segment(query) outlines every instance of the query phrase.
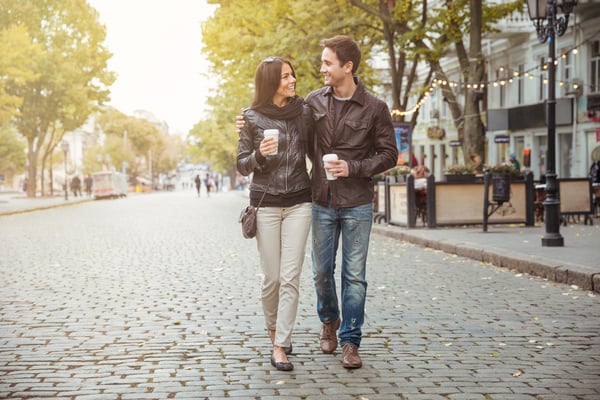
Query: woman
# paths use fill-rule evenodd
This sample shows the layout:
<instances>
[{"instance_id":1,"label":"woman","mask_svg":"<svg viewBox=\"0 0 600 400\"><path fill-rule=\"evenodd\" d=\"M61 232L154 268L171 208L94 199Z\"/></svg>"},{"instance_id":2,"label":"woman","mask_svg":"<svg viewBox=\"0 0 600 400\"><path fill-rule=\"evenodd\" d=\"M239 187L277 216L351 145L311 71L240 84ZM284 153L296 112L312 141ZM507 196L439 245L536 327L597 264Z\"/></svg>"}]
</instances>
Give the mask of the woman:
<instances>
[{"instance_id":1,"label":"woman","mask_svg":"<svg viewBox=\"0 0 600 400\"><path fill-rule=\"evenodd\" d=\"M238 145L237 169L244 176L253 174L250 190L250 203L257 207L265 194L257 215L257 245L263 277L261 296L266 325L273 347L270 362L278 371L293 371L293 365L288 358L292 347L291 338L298 308L299 284L305 252L305 247L311 221L311 197L310 180L305 162L312 117L308 106L303 105L303 99L296 96L295 86L296 80L294 69L289 61L276 57L270 57L260 63L255 73L255 90L252 106L243 112L245 124L240 133ZM279 133L277 140L272 137L265 138L264 132L268 129L277 129Z\"/></svg>"}]
</instances>

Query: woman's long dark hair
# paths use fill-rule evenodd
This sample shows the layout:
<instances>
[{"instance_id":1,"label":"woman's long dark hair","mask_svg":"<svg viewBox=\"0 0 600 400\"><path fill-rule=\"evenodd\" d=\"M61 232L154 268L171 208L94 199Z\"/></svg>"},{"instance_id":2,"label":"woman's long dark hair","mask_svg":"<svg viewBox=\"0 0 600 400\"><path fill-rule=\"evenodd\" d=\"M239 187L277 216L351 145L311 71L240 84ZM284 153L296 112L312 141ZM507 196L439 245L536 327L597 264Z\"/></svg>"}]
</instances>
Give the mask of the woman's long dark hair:
<instances>
[{"instance_id":1,"label":"woman's long dark hair","mask_svg":"<svg viewBox=\"0 0 600 400\"><path fill-rule=\"evenodd\" d=\"M278 89L281 79L281 75L282 67L284 63L289 65L292 72L292 76L296 77L294 68L289 61L279 57L269 57L262 61L257 68L255 75L255 89L254 96L251 107L255 109L264 107L272 104L273 97Z\"/></svg>"}]
</instances>

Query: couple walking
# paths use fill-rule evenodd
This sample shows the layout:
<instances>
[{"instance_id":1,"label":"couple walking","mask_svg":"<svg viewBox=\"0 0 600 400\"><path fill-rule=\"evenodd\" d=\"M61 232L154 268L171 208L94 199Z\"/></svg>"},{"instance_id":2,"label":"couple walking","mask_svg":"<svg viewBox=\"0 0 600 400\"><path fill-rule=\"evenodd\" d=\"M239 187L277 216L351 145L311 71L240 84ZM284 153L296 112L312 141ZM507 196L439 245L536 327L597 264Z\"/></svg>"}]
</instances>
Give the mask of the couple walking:
<instances>
[{"instance_id":1,"label":"couple walking","mask_svg":"<svg viewBox=\"0 0 600 400\"><path fill-rule=\"evenodd\" d=\"M338 347L337 329L342 350L342 365L346 368L360 368L363 364L358 352L361 342L367 286L366 264L372 221L373 187L371 177L396 165L397 151L390 112L386 104L368 92L355 74L361 59L361 52L356 42L346 35L322 40L321 71L326 86L312 92L304 100L295 94L296 75L291 63L283 58L271 57L262 61L257 68L255 78L255 92L251 107L243 111L243 120L238 119L237 127L241 128L238 145L237 168L242 175L254 174L250 189L250 203L261 208L257 215L257 245L263 277L261 296L266 325L274 348L269 361L277 370L292 371L293 366L288 357L292 352L292 334L298 307L300 277L308 232L312 230L312 270L317 299L317 310L322 326L320 337L321 351L332 354ZM341 306L338 300L335 278L336 254L341 239L342 250L341 271ZM323 164L322 156L329 153L337 155L338 160ZM278 129L278 139L264 135L266 129ZM312 160L311 177L307 171L306 156ZM328 181L325 169L334 178Z\"/></svg>"}]
</instances>

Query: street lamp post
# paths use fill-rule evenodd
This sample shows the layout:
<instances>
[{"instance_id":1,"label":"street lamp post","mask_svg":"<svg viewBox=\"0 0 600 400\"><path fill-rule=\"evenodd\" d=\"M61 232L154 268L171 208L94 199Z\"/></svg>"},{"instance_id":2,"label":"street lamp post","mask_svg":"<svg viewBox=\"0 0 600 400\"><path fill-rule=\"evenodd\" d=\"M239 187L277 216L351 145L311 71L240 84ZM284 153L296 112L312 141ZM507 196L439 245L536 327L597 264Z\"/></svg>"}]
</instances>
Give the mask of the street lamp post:
<instances>
[{"instance_id":1,"label":"street lamp post","mask_svg":"<svg viewBox=\"0 0 600 400\"><path fill-rule=\"evenodd\" d=\"M568 25L569 15L577 4L577 0L528 0L528 7L529 15L533 22L538 36L538 40L542 43L549 41L549 55L547 63L548 71L547 125L546 186L546 198L544 202L545 216L545 234L542 240L542 246L551 247L564 247L564 240L560 232L560 202L557 195L558 189L555 161L556 143L556 134L555 130L556 120L555 108L556 104L555 91L555 77L556 73L555 56L555 37L564 35ZM560 6L564 15L559 17L557 13Z\"/></svg>"},{"instance_id":2,"label":"street lamp post","mask_svg":"<svg viewBox=\"0 0 600 400\"><path fill-rule=\"evenodd\" d=\"M64 139L61 143L61 148L64 154L64 182L65 196L65 200L68 200L68 189L67 168L67 156L69 149L69 143L65 140Z\"/></svg>"}]
</instances>

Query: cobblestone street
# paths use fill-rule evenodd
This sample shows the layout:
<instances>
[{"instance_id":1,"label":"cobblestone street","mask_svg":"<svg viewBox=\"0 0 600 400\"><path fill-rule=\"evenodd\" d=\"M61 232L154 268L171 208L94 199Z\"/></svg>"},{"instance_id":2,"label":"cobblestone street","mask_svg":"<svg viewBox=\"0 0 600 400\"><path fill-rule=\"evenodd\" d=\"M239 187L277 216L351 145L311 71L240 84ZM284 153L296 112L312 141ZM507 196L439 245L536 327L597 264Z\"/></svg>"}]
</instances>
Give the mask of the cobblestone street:
<instances>
[{"instance_id":1,"label":"cobblestone street","mask_svg":"<svg viewBox=\"0 0 600 400\"><path fill-rule=\"evenodd\" d=\"M367 276L369 283L366 320L361 350L364 367L350 372L342 367L340 349L333 355L321 354L318 341L319 327L311 278L310 242L306 251L298 317L293 342L293 373L276 371L269 362L271 347L264 325L259 296L260 274L255 240L243 239L237 217L248 200L244 192L216 193L198 198L193 191L178 191L99 201L0 218L0 399L131 400L156 399L271 399L449 399L498 400L600 399L600 299L597 294L373 234Z\"/></svg>"}]
</instances>

